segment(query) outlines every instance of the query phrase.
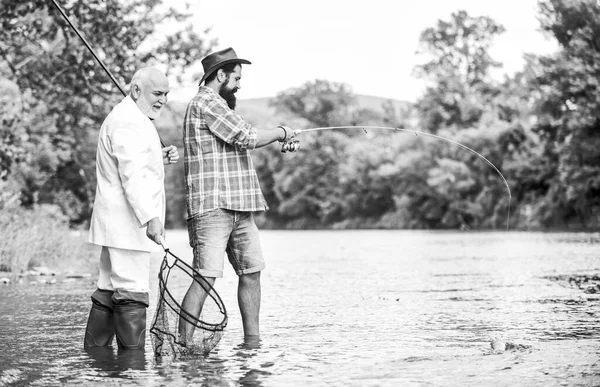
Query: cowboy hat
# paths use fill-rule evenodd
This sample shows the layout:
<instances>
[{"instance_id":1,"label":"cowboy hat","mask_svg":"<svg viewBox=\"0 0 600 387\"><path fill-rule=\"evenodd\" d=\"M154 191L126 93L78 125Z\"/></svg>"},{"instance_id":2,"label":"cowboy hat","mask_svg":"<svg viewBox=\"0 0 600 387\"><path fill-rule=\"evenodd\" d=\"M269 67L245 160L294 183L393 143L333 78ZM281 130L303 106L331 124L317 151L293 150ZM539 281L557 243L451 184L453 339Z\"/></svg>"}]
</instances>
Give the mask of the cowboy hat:
<instances>
[{"instance_id":1,"label":"cowboy hat","mask_svg":"<svg viewBox=\"0 0 600 387\"><path fill-rule=\"evenodd\" d=\"M230 47L225 49L212 53L208 55L201 61L204 69L204 74L200 80L199 85L201 85L207 77L220 68L225 65L229 63L251 64L251 62L245 59L238 58L233 48Z\"/></svg>"}]
</instances>

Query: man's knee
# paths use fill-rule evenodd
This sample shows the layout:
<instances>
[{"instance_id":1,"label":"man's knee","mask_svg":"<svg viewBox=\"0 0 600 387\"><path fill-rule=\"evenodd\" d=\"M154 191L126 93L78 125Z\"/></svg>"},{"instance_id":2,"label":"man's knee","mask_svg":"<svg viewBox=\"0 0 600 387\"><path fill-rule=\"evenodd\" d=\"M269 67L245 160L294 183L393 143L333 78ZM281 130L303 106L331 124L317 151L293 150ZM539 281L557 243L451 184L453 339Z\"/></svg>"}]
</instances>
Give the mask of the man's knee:
<instances>
[{"instance_id":1,"label":"man's knee","mask_svg":"<svg viewBox=\"0 0 600 387\"><path fill-rule=\"evenodd\" d=\"M249 286L253 286L260 285L260 276L261 272L259 271L254 273L243 274L239 276L239 280L240 284L246 285Z\"/></svg>"},{"instance_id":2,"label":"man's knee","mask_svg":"<svg viewBox=\"0 0 600 387\"><path fill-rule=\"evenodd\" d=\"M215 277L208 277L200 275L194 275L192 282L190 286L190 290L197 292L209 292L213 287L215 283L216 279Z\"/></svg>"}]
</instances>

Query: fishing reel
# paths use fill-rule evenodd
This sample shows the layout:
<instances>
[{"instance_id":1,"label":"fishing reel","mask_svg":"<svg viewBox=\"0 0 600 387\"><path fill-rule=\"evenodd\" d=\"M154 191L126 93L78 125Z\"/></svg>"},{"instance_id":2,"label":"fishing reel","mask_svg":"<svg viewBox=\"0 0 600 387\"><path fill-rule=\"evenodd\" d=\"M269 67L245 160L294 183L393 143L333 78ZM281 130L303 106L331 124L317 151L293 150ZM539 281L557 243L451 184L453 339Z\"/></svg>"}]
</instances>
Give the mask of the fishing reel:
<instances>
[{"instance_id":1,"label":"fishing reel","mask_svg":"<svg viewBox=\"0 0 600 387\"><path fill-rule=\"evenodd\" d=\"M282 144L281 151L282 153L293 152L297 151L299 148L299 141L296 137L296 132L289 128L284 126L277 126L285 131L285 135L284 139L280 141Z\"/></svg>"},{"instance_id":2,"label":"fishing reel","mask_svg":"<svg viewBox=\"0 0 600 387\"><path fill-rule=\"evenodd\" d=\"M295 138L293 138L288 141L283 141L282 143L281 152L283 153L290 152L294 152L298 150L299 148L299 140Z\"/></svg>"}]
</instances>

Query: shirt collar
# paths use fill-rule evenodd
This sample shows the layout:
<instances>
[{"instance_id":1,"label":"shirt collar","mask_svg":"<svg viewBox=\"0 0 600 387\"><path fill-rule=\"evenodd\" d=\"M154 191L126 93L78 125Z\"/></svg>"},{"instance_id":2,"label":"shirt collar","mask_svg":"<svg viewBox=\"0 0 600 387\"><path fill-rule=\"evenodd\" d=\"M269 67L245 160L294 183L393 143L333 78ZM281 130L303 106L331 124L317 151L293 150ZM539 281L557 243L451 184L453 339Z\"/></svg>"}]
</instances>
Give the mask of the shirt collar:
<instances>
[{"instance_id":1,"label":"shirt collar","mask_svg":"<svg viewBox=\"0 0 600 387\"><path fill-rule=\"evenodd\" d=\"M217 91L207 86L203 85L199 87L199 92L204 92L209 93L219 98L224 102L226 103L226 101Z\"/></svg>"}]
</instances>

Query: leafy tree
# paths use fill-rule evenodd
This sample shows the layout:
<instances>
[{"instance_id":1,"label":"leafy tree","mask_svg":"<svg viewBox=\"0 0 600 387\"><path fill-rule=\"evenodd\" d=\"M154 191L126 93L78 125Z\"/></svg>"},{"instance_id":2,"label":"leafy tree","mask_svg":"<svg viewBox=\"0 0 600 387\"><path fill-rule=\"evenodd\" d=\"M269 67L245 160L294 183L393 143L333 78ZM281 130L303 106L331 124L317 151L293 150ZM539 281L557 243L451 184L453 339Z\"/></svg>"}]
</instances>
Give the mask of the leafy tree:
<instances>
[{"instance_id":1,"label":"leafy tree","mask_svg":"<svg viewBox=\"0 0 600 387\"><path fill-rule=\"evenodd\" d=\"M319 227L328 226L365 212L365 205L348 211L348 203L353 201L349 196L356 197L358 193L352 189L348 192L347 185L354 181L354 170L348 170L347 165L353 156L347 150L351 139L363 135L358 131L329 131L302 134L302 153L296 157L302 159L301 163L283 163L281 168L263 168L264 173L269 169L272 173L260 177L264 180L272 183L276 206L268 215L271 219L274 212L279 219L299 227ZM356 108L356 99L347 85L320 80L315 80L300 87L279 93L273 101L273 106L280 112L296 115L306 120L308 125L322 127L350 125L381 125L384 115L373 110Z\"/></svg>"},{"instance_id":2,"label":"leafy tree","mask_svg":"<svg viewBox=\"0 0 600 387\"><path fill-rule=\"evenodd\" d=\"M534 130L541 140L541 151L535 161L536 172L543 177L545 182L538 193L542 198L535 207L536 214L546 226L577 224L586 227L600 225L600 136L600 6L593 0L572 1L568 0L548 0L540 3L540 19L543 29L556 38L560 46L559 52L549 56L531 57L532 67L536 70L531 83L531 89L537 92L535 111L538 120Z\"/></svg>"},{"instance_id":3,"label":"leafy tree","mask_svg":"<svg viewBox=\"0 0 600 387\"><path fill-rule=\"evenodd\" d=\"M504 28L488 17L471 17L464 10L451 14L450 21L439 20L435 27L424 30L421 35L421 53L428 55L429 60L415 69L418 75L428 80L430 84L422 98L415 105L421 119L421 129L436 133L443 133L445 137L466 145L482 154L500 169L504 158L500 148L505 145L499 141L507 132L521 124L526 113L521 107L521 99L516 97L512 99L502 92L511 90L512 80L508 79L501 85L491 79L490 70L501 65L490 57L489 50L494 38L503 32ZM498 227L498 209L508 206L502 182L485 162L464 150L442 142L428 142L422 151L432 157L423 172L428 178L419 182L421 188L408 200L402 200L419 210L411 215L419 227L482 228Z\"/></svg>"},{"instance_id":4,"label":"leafy tree","mask_svg":"<svg viewBox=\"0 0 600 387\"><path fill-rule=\"evenodd\" d=\"M420 53L429 55L430 61L416 67L417 75L430 81L432 85L427 88L425 94L416 105L421 115L423 127L433 132L448 126L468 127L477 123L481 117L485 106L497 92L490 82L489 73L490 69L501 65L489 56L489 49L495 36L503 32L504 28L488 17L471 17L464 10L452 14L449 22L440 20L435 27L428 28L421 33L420 40L421 47Z\"/></svg>"},{"instance_id":5,"label":"leafy tree","mask_svg":"<svg viewBox=\"0 0 600 387\"><path fill-rule=\"evenodd\" d=\"M294 161L288 159L273 176L274 185L274 191L277 196L279 204L278 210L279 216L289 220L295 220L295 227L322 227L333 223L341 219L344 198L343 192L340 188L340 167L346 159L345 149L349 140L343 133L331 132L324 132L320 133L303 133L302 144L303 153L294 155Z\"/></svg>"},{"instance_id":6,"label":"leafy tree","mask_svg":"<svg viewBox=\"0 0 600 387\"><path fill-rule=\"evenodd\" d=\"M305 119L315 125L321 127L347 125L351 109L354 103L354 98L348 85L321 80L314 81L305 83L302 87L289 89L289 90L279 93L273 101L273 104L278 111L288 112Z\"/></svg>"},{"instance_id":7,"label":"leafy tree","mask_svg":"<svg viewBox=\"0 0 600 387\"><path fill-rule=\"evenodd\" d=\"M88 219L94 192L95 176L94 160L97 131L107 113L122 97L92 56L48 0L4 0L0 9L0 77L15 84L23 106L17 121L17 137L3 136L0 140L0 160L10 159L15 149L23 149L24 156L9 165L3 162L3 178L18 182L22 204L29 205L45 202L59 204L72 221L78 223ZM207 42L183 23L190 21L190 15L161 5L157 0L77 0L62 3L65 11L79 28L123 88L137 69L145 65L158 65L179 80L183 71L202 57L214 42ZM159 34L157 27L170 22L181 23L182 29L169 34Z\"/></svg>"},{"instance_id":8,"label":"leafy tree","mask_svg":"<svg viewBox=\"0 0 600 387\"><path fill-rule=\"evenodd\" d=\"M397 175L388 173L389 167L404 152L403 143L397 140L408 140L405 136L395 136L386 131L372 130L355 137L347 146L345 161L339 168L339 182L342 199L342 221L338 221L337 227L351 227L355 228L372 227L378 227L382 216L396 209L394 199L397 189L398 180ZM381 125L381 121L377 124Z\"/></svg>"}]
</instances>

